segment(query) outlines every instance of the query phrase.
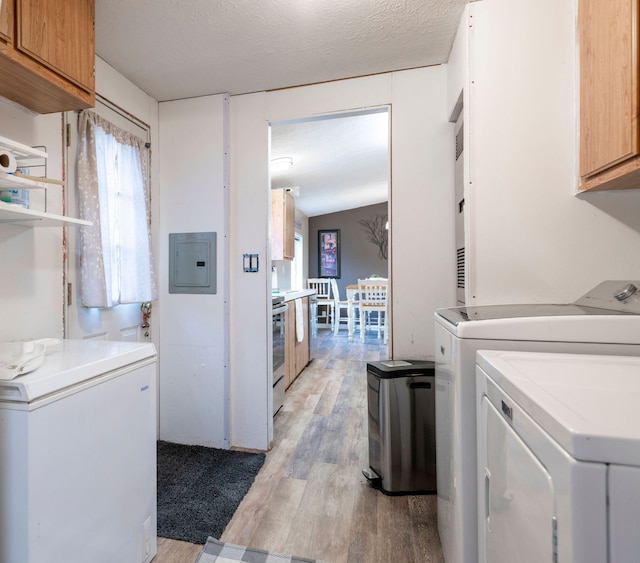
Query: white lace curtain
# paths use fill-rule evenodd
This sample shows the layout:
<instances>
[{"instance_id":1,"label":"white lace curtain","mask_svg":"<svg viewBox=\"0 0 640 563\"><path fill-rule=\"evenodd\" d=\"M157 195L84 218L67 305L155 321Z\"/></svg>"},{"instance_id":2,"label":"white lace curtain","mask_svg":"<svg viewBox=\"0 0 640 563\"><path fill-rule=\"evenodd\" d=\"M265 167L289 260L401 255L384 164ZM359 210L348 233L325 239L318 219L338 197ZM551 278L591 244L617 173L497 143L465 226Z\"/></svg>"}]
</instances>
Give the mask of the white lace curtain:
<instances>
[{"instance_id":1,"label":"white lace curtain","mask_svg":"<svg viewBox=\"0 0 640 563\"><path fill-rule=\"evenodd\" d=\"M84 306L107 308L118 304L143 302L157 299L157 294L150 239L150 212L147 204L149 192L145 142L107 121L91 111L83 110L79 117L79 148L77 165L79 217L94 223L91 227L80 227L81 301Z\"/></svg>"}]
</instances>

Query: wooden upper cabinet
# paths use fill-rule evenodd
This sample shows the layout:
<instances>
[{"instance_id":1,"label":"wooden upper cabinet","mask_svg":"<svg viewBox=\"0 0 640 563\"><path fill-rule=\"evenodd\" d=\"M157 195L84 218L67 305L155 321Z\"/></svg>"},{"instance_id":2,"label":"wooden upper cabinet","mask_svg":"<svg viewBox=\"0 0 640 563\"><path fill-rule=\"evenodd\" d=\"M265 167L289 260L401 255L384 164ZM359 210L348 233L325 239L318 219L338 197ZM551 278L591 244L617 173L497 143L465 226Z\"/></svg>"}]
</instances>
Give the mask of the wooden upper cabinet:
<instances>
[{"instance_id":1,"label":"wooden upper cabinet","mask_svg":"<svg viewBox=\"0 0 640 563\"><path fill-rule=\"evenodd\" d=\"M50 113L91 107L95 106L95 30L94 23L95 7L94 0L3 0L0 15L0 40L0 65L0 95L12 100L37 113Z\"/></svg>"},{"instance_id":2,"label":"wooden upper cabinet","mask_svg":"<svg viewBox=\"0 0 640 563\"><path fill-rule=\"evenodd\" d=\"M272 260L293 260L295 248L295 205L293 197L282 188L271 190L271 246Z\"/></svg>"},{"instance_id":3,"label":"wooden upper cabinet","mask_svg":"<svg viewBox=\"0 0 640 563\"><path fill-rule=\"evenodd\" d=\"M95 35L94 30L94 0L60 0L56 1L46 0L18 0L17 29L17 48L89 92L94 90Z\"/></svg>"},{"instance_id":4,"label":"wooden upper cabinet","mask_svg":"<svg viewBox=\"0 0 640 563\"><path fill-rule=\"evenodd\" d=\"M580 173L582 180L581 190L640 188L640 139L638 127L639 102L638 65L639 46L638 41L638 0L579 0L580 76Z\"/></svg>"},{"instance_id":5,"label":"wooden upper cabinet","mask_svg":"<svg viewBox=\"0 0 640 563\"><path fill-rule=\"evenodd\" d=\"M2 2L0 13L0 42L12 43L14 35L14 6L13 1L7 0Z\"/></svg>"}]
</instances>

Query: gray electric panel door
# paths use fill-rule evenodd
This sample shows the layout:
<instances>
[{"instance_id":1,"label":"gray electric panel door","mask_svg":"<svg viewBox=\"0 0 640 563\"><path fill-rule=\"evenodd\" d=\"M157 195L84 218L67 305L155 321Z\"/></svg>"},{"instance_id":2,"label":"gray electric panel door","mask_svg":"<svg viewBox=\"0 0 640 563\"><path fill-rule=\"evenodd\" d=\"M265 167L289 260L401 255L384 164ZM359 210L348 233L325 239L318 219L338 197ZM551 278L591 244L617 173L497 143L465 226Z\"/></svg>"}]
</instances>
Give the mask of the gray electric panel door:
<instances>
[{"instance_id":1,"label":"gray electric panel door","mask_svg":"<svg viewBox=\"0 0 640 563\"><path fill-rule=\"evenodd\" d=\"M196 294L216 294L216 232L205 232L203 233L169 233L169 293Z\"/></svg>"}]
</instances>

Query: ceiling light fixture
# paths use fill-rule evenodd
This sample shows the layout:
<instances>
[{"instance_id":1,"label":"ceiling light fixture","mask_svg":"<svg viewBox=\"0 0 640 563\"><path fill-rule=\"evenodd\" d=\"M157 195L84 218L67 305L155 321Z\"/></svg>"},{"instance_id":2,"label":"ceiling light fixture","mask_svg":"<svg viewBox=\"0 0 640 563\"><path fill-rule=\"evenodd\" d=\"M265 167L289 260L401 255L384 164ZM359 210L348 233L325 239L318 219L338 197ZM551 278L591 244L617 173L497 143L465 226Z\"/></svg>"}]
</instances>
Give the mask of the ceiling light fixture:
<instances>
[{"instance_id":1,"label":"ceiling light fixture","mask_svg":"<svg viewBox=\"0 0 640 563\"><path fill-rule=\"evenodd\" d=\"M271 160L271 171L279 171L284 170L293 165L293 157L282 157L280 158L276 158Z\"/></svg>"}]
</instances>

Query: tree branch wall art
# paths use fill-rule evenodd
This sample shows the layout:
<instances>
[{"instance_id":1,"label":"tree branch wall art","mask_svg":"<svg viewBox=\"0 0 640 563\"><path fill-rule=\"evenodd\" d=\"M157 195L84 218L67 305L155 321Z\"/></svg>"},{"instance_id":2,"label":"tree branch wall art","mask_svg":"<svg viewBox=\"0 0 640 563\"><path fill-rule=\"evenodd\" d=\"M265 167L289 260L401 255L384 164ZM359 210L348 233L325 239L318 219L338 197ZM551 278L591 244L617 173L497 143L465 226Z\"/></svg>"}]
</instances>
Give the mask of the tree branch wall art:
<instances>
[{"instance_id":1,"label":"tree branch wall art","mask_svg":"<svg viewBox=\"0 0 640 563\"><path fill-rule=\"evenodd\" d=\"M362 226L362 230L366 233L368 241L374 244L378 247L378 255L380 259L388 260L388 231L387 226L388 216L385 214L376 214L370 218L357 221Z\"/></svg>"}]
</instances>

